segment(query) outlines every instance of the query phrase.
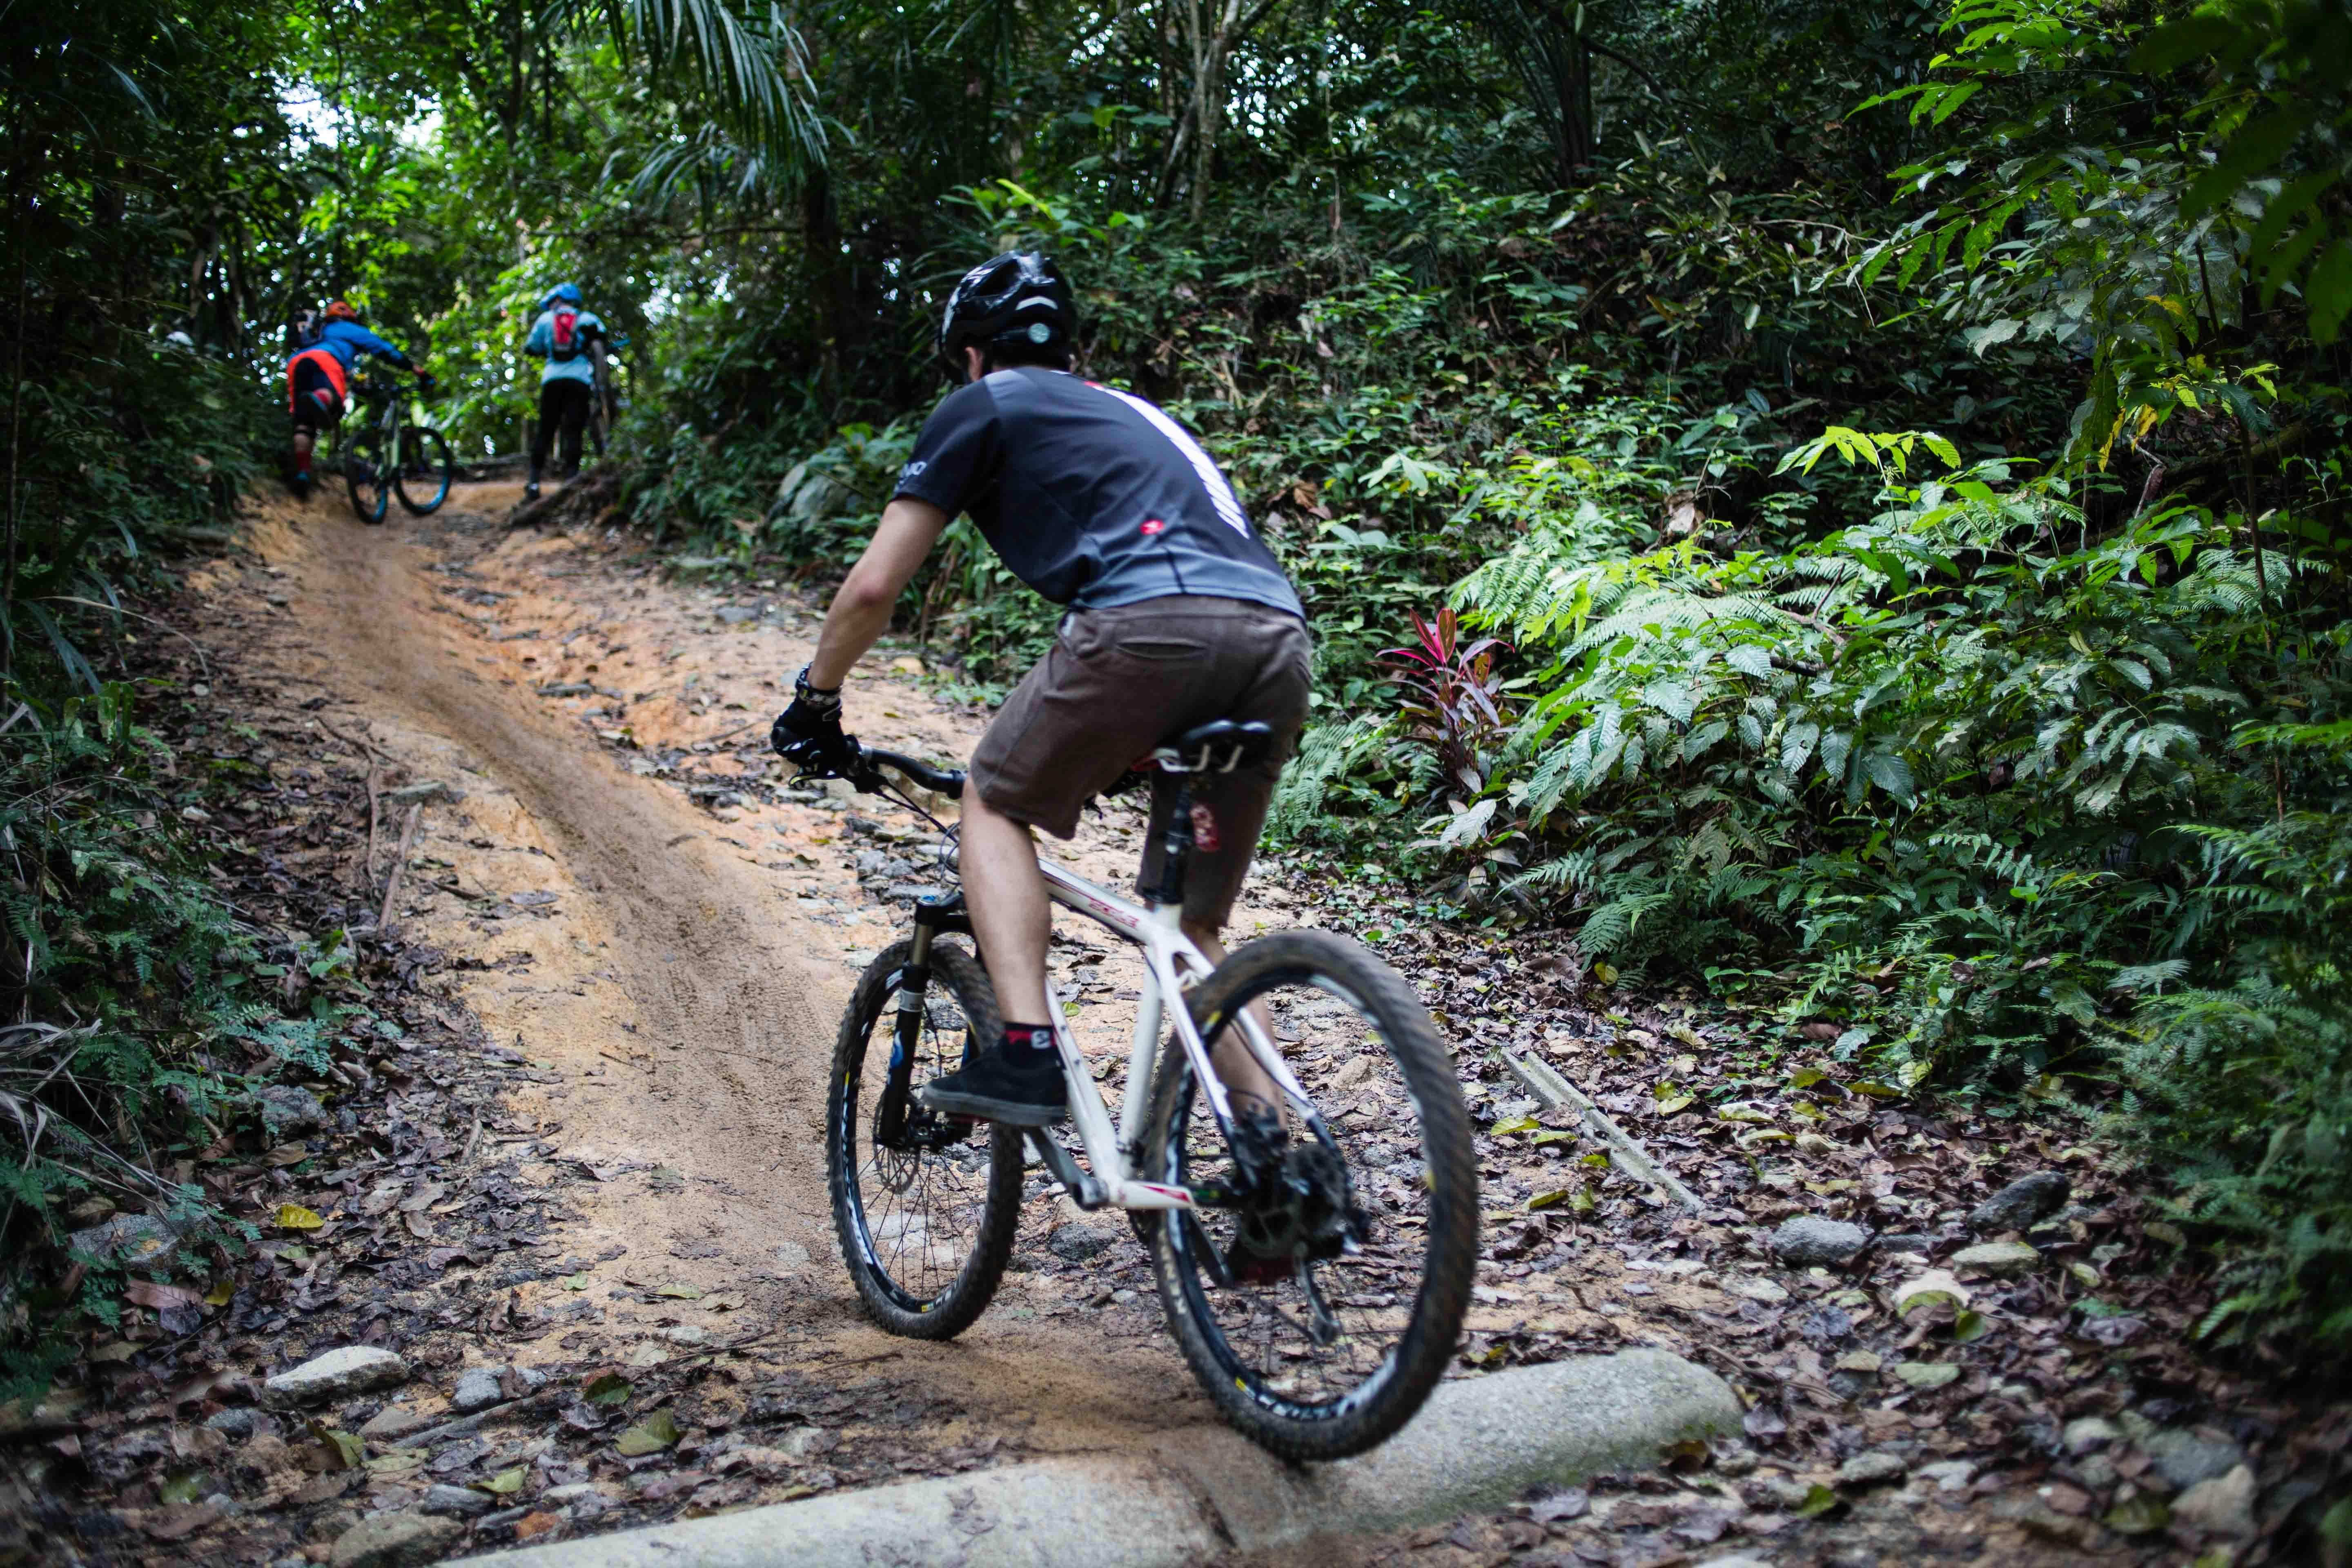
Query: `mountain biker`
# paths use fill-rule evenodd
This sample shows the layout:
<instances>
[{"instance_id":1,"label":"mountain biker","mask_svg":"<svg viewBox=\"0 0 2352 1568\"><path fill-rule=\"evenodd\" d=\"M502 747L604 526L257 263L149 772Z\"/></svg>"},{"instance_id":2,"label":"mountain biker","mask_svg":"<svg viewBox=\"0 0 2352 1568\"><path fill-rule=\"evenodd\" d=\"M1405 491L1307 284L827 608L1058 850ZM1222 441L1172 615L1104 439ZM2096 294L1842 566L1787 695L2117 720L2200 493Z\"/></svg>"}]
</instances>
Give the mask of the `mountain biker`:
<instances>
[{"instance_id":1,"label":"mountain biker","mask_svg":"<svg viewBox=\"0 0 2352 1568\"><path fill-rule=\"evenodd\" d=\"M310 461L318 434L340 425L348 400L350 374L360 355L374 355L415 374L421 389L429 391L435 384L434 377L398 348L365 328L355 307L339 298L314 316L306 310L299 315L294 327L295 350L287 365L289 407L293 427L294 471L290 486L298 499L306 499L312 489Z\"/></svg>"},{"instance_id":2,"label":"mountain biker","mask_svg":"<svg viewBox=\"0 0 2352 1568\"><path fill-rule=\"evenodd\" d=\"M1182 929L1213 963L1224 955L1218 936L1243 883L1275 783L1307 710L1309 642L1299 599L1215 463L1191 435L1154 405L1071 374L1075 306L1055 262L1035 253L1006 253L973 269L954 288L935 340L951 380L961 383L931 413L870 543L840 588L773 738L788 760L836 771L856 761L840 722L842 682L888 624L898 599L955 513L968 510L1007 567L1047 599L1069 606L1054 645L1006 700L972 756L961 803L961 860L971 922L1005 1022L997 1048L927 1084L920 1096L932 1109L1019 1125L1040 1126L1066 1113L1066 1087L1051 1031L1045 968L1051 916L1031 829L1072 837L1081 808L1170 734L1220 718L1268 722L1277 743L1265 762L1199 785L1216 826L1190 866ZM1245 1117L1268 1132L1279 1131L1274 1086L1228 1030L1214 1064Z\"/></svg>"},{"instance_id":3,"label":"mountain biker","mask_svg":"<svg viewBox=\"0 0 2352 1568\"><path fill-rule=\"evenodd\" d=\"M540 312L527 336L522 352L542 361L538 420L530 454L525 500L537 500L541 493L541 475L560 432L561 477L569 479L578 472L583 432L589 428L593 397L604 379L608 334L604 321L583 307L582 291L576 284L566 282L555 286L540 300Z\"/></svg>"}]
</instances>

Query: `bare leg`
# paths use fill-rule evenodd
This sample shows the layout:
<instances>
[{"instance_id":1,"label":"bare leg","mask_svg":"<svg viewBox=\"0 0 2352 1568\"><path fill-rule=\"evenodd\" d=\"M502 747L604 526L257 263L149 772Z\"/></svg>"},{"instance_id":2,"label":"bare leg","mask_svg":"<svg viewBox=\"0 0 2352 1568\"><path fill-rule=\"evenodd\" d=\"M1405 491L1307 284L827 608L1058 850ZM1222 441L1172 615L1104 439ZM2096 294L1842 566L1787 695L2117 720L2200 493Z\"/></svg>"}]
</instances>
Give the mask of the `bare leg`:
<instances>
[{"instance_id":1,"label":"bare leg","mask_svg":"<svg viewBox=\"0 0 2352 1568\"><path fill-rule=\"evenodd\" d=\"M1239 1109L1246 1108L1240 1097L1254 1097L1279 1113L1283 1106L1282 1095L1272 1079L1248 1052L1238 1030L1227 1029L1222 1035L1212 1054L1212 1063ZM1182 930L1213 964L1222 963L1227 954L1216 929L1184 921ZM1270 1016L1263 999L1252 1002L1246 1010L1269 1040L1274 1039Z\"/></svg>"},{"instance_id":2,"label":"bare leg","mask_svg":"<svg viewBox=\"0 0 2352 1568\"><path fill-rule=\"evenodd\" d=\"M1001 1016L1010 1023L1044 1024L1055 1021L1045 994L1046 954L1050 935L1050 910L1029 826L995 812L981 799L976 784L967 783L962 797L960 860L966 900L982 958L996 994Z\"/></svg>"}]
</instances>

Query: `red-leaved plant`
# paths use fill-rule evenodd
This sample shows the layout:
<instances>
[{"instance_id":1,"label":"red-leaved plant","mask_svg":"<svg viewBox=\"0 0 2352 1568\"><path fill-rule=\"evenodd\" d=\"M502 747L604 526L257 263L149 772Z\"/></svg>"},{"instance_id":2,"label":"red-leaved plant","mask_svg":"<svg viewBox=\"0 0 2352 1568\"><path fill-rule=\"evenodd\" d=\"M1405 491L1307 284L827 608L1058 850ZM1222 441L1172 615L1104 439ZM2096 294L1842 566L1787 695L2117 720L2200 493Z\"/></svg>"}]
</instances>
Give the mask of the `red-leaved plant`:
<instances>
[{"instance_id":1,"label":"red-leaved plant","mask_svg":"<svg viewBox=\"0 0 2352 1568\"><path fill-rule=\"evenodd\" d=\"M1411 722L1406 734L1433 747L1451 794L1457 786L1463 799L1476 795L1486 785L1486 759L1496 748L1508 721L1495 655L1510 645L1490 636L1463 646L1456 612L1449 607L1439 609L1433 623L1412 613L1415 645L1383 651L1378 658L1408 698L1400 710Z\"/></svg>"}]
</instances>

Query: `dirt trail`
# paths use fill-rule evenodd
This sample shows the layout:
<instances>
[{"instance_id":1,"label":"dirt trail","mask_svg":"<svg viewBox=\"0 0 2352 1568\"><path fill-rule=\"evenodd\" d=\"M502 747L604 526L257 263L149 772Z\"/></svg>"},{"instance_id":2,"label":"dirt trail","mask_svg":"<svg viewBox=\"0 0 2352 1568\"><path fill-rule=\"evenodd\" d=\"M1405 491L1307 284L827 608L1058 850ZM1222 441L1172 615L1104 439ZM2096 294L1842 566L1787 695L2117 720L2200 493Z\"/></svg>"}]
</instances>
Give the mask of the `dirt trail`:
<instances>
[{"instance_id":1,"label":"dirt trail","mask_svg":"<svg viewBox=\"0 0 2352 1568\"><path fill-rule=\"evenodd\" d=\"M658 668L664 692L628 706L635 737L650 746L740 725L742 745L756 742L808 643L795 629L761 625L747 643L698 626L690 592L617 576L589 545L502 531L511 487L464 486L443 517L368 531L324 503L265 510L249 536L284 584L284 670L353 699L367 715L373 742L414 780L448 782L463 800L427 805L401 902L410 931L451 952L530 955L526 980L497 968L466 978L459 993L491 1034L545 1070L518 1110L541 1117L558 1152L524 1174L556 1184L588 1218L566 1237L577 1250L626 1248L611 1282L680 1281L770 1322L799 1360L905 1362L982 1426L1019 1432L1032 1452L1135 1445L1207 1415L1171 1346L1150 1342L1153 1305L1136 1254L1135 1298L1059 1322L1060 1294L1026 1307L1019 1274L982 1324L950 1346L887 1339L866 1326L835 1255L823 1165L821 1117L835 1025L862 962L893 935L875 916L823 896L846 885L835 817L791 808L696 805L674 786L634 773L573 714L607 679L632 686ZM963 754L973 731L904 684L862 679L850 689L851 728L947 756ZM524 1289L525 1304L564 1309L566 1291L549 1281ZM1061 1218L1042 1200L1025 1219L1024 1246ZM616 1336L652 1326L623 1307L604 1320ZM577 669L580 696L552 701L527 682L561 686ZM580 643L547 632L594 630L590 655L569 658ZM467 616L467 598L496 613ZM387 807L386 843L401 825Z\"/></svg>"}]
</instances>

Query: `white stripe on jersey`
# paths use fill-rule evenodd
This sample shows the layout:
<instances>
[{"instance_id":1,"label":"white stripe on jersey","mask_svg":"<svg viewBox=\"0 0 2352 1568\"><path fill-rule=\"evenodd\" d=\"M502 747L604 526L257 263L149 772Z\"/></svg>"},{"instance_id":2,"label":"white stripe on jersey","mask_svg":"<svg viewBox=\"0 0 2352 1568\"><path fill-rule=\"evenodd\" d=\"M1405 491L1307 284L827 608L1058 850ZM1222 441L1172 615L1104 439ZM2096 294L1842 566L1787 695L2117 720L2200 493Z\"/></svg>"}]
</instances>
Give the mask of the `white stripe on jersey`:
<instances>
[{"instance_id":1,"label":"white stripe on jersey","mask_svg":"<svg viewBox=\"0 0 2352 1568\"><path fill-rule=\"evenodd\" d=\"M1251 533L1245 513L1216 464L1191 435L1162 410L1145 400L1100 384L1087 382L1087 385L1118 399L1135 410L1175 445L1192 468L1209 495L1219 517L1245 538Z\"/></svg>"}]
</instances>

